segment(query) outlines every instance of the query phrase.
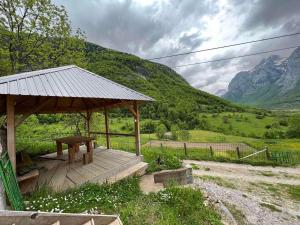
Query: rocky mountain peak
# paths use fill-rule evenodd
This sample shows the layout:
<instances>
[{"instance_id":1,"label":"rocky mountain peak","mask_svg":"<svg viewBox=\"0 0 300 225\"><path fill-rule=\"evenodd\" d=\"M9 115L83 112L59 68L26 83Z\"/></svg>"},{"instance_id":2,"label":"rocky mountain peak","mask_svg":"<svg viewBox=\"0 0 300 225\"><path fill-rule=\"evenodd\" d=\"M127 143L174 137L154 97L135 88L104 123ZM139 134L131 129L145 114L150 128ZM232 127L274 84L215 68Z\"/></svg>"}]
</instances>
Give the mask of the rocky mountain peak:
<instances>
[{"instance_id":1,"label":"rocky mountain peak","mask_svg":"<svg viewBox=\"0 0 300 225\"><path fill-rule=\"evenodd\" d=\"M270 100L276 102L276 99L281 99L285 96L291 96L291 93L296 96L300 94L300 48L296 48L293 52L285 61L279 55L273 55L260 61L252 70L237 73L228 86L228 90L224 97L235 102L254 104L256 105L267 104L271 102Z\"/></svg>"}]
</instances>

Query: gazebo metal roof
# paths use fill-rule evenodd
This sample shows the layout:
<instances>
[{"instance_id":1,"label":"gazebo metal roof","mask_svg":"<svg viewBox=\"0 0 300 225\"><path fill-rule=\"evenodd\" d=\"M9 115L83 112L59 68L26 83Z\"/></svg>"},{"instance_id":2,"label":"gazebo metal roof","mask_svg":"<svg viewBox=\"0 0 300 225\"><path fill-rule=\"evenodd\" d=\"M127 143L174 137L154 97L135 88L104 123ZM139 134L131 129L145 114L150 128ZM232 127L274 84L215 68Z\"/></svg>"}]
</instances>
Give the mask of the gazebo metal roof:
<instances>
[{"instance_id":1,"label":"gazebo metal roof","mask_svg":"<svg viewBox=\"0 0 300 225\"><path fill-rule=\"evenodd\" d=\"M23 73L2 77L0 77L0 113L5 113L5 100L7 95L11 95L15 96L16 104L16 114L22 114L32 107L39 105L43 102L43 107L40 106L39 113L79 112L89 110L94 110L115 105L130 104L134 102L153 101L154 99L117 83L98 75L74 65L66 66Z\"/></svg>"},{"instance_id":2,"label":"gazebo metal roof","mask_svg":"<svg viewBox=\"0 0 300 225\"><path fill-rule=\"evenodd\" d=\"M115 99L135 100L142 101L151 101L153 99L131 89L81 68L74 65L66 66L55 68L22 73L3 77L0 77L0 94L9 95L45 96L60 97L73 97L92 98Z\"/></svg>"}]
</instances>

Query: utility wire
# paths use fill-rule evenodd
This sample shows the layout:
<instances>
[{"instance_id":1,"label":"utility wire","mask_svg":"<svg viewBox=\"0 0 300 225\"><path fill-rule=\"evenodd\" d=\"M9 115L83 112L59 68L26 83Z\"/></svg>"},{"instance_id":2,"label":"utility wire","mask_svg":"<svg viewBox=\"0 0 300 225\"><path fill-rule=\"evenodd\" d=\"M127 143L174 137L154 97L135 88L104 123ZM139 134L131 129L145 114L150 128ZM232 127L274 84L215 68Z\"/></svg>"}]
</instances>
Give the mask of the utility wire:
<instances>
[{"instance_id":1,"label":"utility wire","mask_svg":"<svg viewBox=\"0 0 300 225\"><path fill-rule=\"evenodd\" d=\"M232 57L227 58L223 58L219 59L206 61L194 63L179 65L171 67L172 68L176 68L190 66L203 64L207 63L223 61L228 60L239 58L241 58L245 57L258 55L263 54L274 52L286 50L295 48L300 47L300 46L290 46L292 47L280 48L282 49L277 49L266 51L258 52L244 55Z\"/></svg>"},{"instance_id":2,"label":"utility wire","mask_svg":"<svg viewBox=\"0 0 300 225\"><path fill-rule=\"evenodd\" d=\"M242 45L259 42L276 39L287 37L295 36L300 34L300 32L295 33L289 34L278 36L277 36L266 38L250 41L238 43L227 45L210 48L193 51L180 53L179 54L175 54L158 57L145 59L148 60L155 60L167 58L173 57L180 56L184 55L197 53L207 51L219 49L231 47Z\"/></svg>"}]
</instances>

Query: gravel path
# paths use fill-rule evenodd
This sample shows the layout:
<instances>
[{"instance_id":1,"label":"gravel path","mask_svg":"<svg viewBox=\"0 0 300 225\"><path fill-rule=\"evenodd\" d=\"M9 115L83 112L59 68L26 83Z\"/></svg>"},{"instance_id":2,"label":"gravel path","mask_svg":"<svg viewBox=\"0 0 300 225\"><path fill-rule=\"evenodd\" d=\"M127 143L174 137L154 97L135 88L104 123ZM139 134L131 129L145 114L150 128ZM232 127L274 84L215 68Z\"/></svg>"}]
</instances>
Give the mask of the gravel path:
<instances>
[{"instance_id":1,"label":"gravel path","mask_svg":"<svg viewBox=\"0 0 300 225\"><path fill-rule=\"evenodd\" d=\"M300 225L300 202L291 198L284 191L280 194L274 191L274 188L281 188L280 184L300 185L300 168L270 167L251 166L239 164L199 161L184 160L184 164L190 164L194 166L193 173L195 175L193 187L202 189L210 202L220 202L228 208L238 223L232 222L228 224L259 225ZM237 210L242 214L242 218L236 219Z\"/></svg>"},{"instance_id":2,"label":"gravel path","mask_svg":"<svg viewBox=\"0 0 300 225\"><path fill-rule=\"evenodd\" d=\"M212 176L231 179L241 179L248 182L265 182L275 184L273 183L281 184L300 185L300 167L291 168L283 167L276 167L264 166L266 167L258 166L254 166L242 164L227 163L213 162L202 161L188 160L184 160L184 164L193 164L199 167L199 170L195 170L192 172L196 175L203 176L203 175ZM208 169L206 171L205 168L210 168ZM202 171L201 168L204 168Z\"/></svg>"},{"instance_id":3,"label":"gravel path","mask_svg":"<svg viewBox=\"0 0 300 225\"><path fill-rule=\"evenodd\" d=\"M209 196L213 199L217 201L222 201L225 205L228 204L234 205L237 209L241 211L245 217L245 224L262 225L295 225L300 224L300 222L296 215L300 215L300 213L277 206L278 210L281 210L281 212L272 211L272 210L261 206L260 203L264 202L257 196L253 196L237 190L232 189L220 186L209 182L205 182L200 179L195 179L194 184L195 187L199 188L203 191Z\"/></svg>"}]
</instances>

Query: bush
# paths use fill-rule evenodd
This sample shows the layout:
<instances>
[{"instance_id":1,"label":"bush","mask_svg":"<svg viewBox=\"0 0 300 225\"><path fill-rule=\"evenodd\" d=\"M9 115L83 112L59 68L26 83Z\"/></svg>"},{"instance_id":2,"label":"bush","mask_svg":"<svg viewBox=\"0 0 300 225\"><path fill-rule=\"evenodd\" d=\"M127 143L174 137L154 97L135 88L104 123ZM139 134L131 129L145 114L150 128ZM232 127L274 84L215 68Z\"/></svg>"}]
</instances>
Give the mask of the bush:
<instances>
[{"instance_id":1,"label":"bush","mask_svg":"<svg viewBox=\"0 0 300 225\"><path fill-rule=\"evenodd\" d=\"M291 124L287 132L287 136L290 138L300 138L300 119L294 119Z\"/></svg>"},{"instance_id":2,"label":"bush","mask_svg":"<svg viewBox=\"0 0 300 225\"><path fill-rule=\"evenodd\" d=\"M226 124L230 123L229 122L229 117L227 116L223 116L222 120L223 118L223 123Z\"/></svg>"},{"instance_id":3,"label":"bush","mask_svg":"<svg viewBox=\"0 0 300 225\"><path fill-rule=\"evenodd\" d=\"M256 117L258 119L262 119L266 117L262 114L257 114Z\"/></svg>"},{"instance_id":4,"label":"bush","mask_svg":"<svg viewBox=\"0 0 300 225\"><path fill-rule=\"evenodd\" d=\"M176 125L175 125L171 127L171 134L172 132L171 139L174 140L178 140L179 132L179 127Z\"/></svg>"},{"instance_id":5,"label":"bush","mask_svg":"<svg viewBox=\"0 0 300 225\"><path fill-rule=\"evenodd\" d=\"M155 122L153 120L147 119L149 120L146 120L142 123L141 130L142 133L154 133L156 131L156 127L157 127Z\"/></svg>"},{"instance_id":6,"label":"bush","mask_svg":"<svg viewBox=\"0 0 300 225\"><path fill-rule=\"evenodd\" d=\"M265 126L266 129L270 129L272 126L273 125L269 125L269 124Z\"/></svg>"},{"instance_id":7,"label":"bush","mask_svg":"<svg viewBox=\"0 0 300 225\"><path fill-rule=\"evenodd\" d=\"M156 129L156 135L159 139L163 139L165 134L167 131L167 129L165 125L164 124L160 124Z\"/></svg>"},{"instance_id":8,"label":"bush","mask_svg":"<svg viewBox=\"0 0 300 225\"><path fill-rule=\"evenodd\" d=\"M280 120L279 122L280 126L288 126L288 121L286 120Z\"/></svg>"},{"instance_id":9,"label":"bush","mask_svg":"<svg viewBox=\"0 0 300 225\"><path fill-rule=\"evenodd\" d=\"M285 133L281 130L273 129L271 129L269 130L264 133L264 137L268 139L276 139L283 138L285 137Z\"/></svg>"}]
</instances>

